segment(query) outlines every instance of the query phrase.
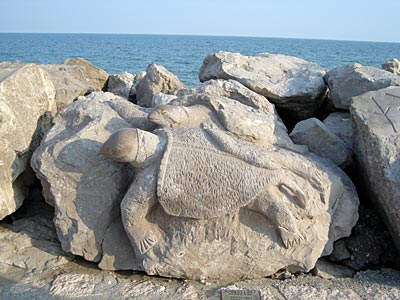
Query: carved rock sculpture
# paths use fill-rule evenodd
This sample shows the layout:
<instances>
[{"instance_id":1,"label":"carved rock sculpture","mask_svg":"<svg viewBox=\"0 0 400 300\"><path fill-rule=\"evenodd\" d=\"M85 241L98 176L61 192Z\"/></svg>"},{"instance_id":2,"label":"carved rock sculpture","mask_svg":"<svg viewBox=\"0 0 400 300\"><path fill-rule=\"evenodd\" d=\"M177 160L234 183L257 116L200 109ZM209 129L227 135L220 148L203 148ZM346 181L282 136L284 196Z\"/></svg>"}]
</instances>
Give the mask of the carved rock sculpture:
<instances>
[{"instance_id":1,"label":"carved rock sculpture","mask_svg":"<svg viewBox=\"0 0 400 300\"><path fill-rule=\"evenodd\" d=\"M353 186L341 181L344 175L330 166L322 165L298 154L277 148L262 148L236 138L217 128L179 128L158 131L154 134L136 129L123 129L114 133L102 147L101 154L120 162L128 162L138 170L136 178L121 203L121 213L124 227L138 256L143 258L143 268L147 273L165 276L197 278L249 278L269 275L283 267L304 270L312 268L328 242L330 234L334 236L333 240L343 236L330 223L335 210L346 202L351 209L346 212L340 209L344 217L354 225L358 200Z\"/></svg>"},{"instance_id":2,"label":"carved rock sculpture","mask_svg":"<svg viewBox=\"0 0 400 300\"><path fill-rule=\"evenodd\" d=\"M366 93L353 99L351 106L351 113L354 126L353 138L354 136L354 150L358 163L364 184L371 197L378 208L382 218L388 226L398 250L400 250L400 225L399 221L400 207L400 110L400 87L389 87L381 90Z\"/></svg>"},{"instance_id":3,"label":"carved rock sculpture","mask_svg":"<svg viewBox=\"0 0 400 300\"><path fill-rule=\"evenodd\" d=\"M245 56L238 53L233 53L220 51L216 53L208 55L205 59L199 73L199 78L201 82L213 79L233 79L238 81L250 89L266 97L291 118L304 119L312 117L319 111L326 92L326 86L323 79L325 70L316 64L295 57L277 54L263 53L258 56Z\"/></svg>"},{"instance_id":4,"label":"carved rock sculpture","mask_svg":"<svg viewBox=\"0 0 400 300\"><path fill-rule=\"evenodd\" d=\"M32 64L10 63L0 63L0 180L0 220L18 209L22 203L28 190L29 182L26 182L26 171L32 152L40 141L37 137L41 134L44 123L38 120L43 116L42 120L46 119L45 115L48 111L48 119L51 119L51 113L55 113L56 109L55 102L55 89L48 73L44 71L37 66ZM33 180L34 176L28 176Z\"/></svg>"}]
</instances>

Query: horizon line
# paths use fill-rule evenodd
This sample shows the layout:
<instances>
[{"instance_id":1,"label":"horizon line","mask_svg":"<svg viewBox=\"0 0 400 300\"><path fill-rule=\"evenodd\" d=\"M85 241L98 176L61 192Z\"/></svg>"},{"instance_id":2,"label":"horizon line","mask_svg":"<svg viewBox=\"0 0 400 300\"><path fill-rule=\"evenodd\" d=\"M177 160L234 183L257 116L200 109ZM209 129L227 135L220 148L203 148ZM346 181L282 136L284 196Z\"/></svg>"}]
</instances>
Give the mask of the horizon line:
<instances>
[{"instance_id":1,"label":"horizon line","mask_svg":"<svg viewBox=\"0 0 400 300\"><path fill-rule=\"evenodd\" d=\"M169 34L163 33L102 33L80 32L1 32L0 30L0 34L57 34L86 35L143 35L166 36L187 36L210 37L226 37L249 38L260 38L283 39L291 39L306 40L329 41L352 42L361 42L384 43L390 43L399 44L400 41L387 41L365 40L338 39L322 38L318 38L296 37L286 37L264 36L252 36L230 35L208 34L177 34L173 33Z\"/></svg>"}]
</instances>

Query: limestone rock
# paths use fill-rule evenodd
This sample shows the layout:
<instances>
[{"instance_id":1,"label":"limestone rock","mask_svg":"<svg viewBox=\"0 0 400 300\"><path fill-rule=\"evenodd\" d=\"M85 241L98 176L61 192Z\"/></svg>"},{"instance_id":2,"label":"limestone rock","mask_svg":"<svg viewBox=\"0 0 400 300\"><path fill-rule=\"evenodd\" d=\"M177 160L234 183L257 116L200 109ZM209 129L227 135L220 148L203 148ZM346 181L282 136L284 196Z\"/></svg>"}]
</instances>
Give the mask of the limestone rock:
<instances>
[{"instance_id":1,"label":"limestone rock","mask_svg":"<svg viewBox=\"0 0 400 300\"><path fill-rule=\"evenodd\" d=\"M350 113L346 112L337 112L330 114L327 118L323 120L323 123L331 133L335 134L338 137L344 142L349 149L353 149L353 132L351 118Z\"/></svg>"},{"instance_id":2,"label":"limestone rock","mask_svg":"<svg viewBox=\"0 0 400 300\"><path fill-rule=\"evenodd\" d=\"M24 172L29 164L30 157L34 148L39 141L40 132L43 128L39 119L48 112L50 115L55 112L55 91L53 83L51 82L49 74L33 64L9 63L0 63L0 167L0 220L12 213L21 205L26 195L26 185L24 176ZM37 141L32 144L32 140Z\"/></svg>"},{"instance_id":3,"label":"limestone rock","mask_svg":"<svg viewBox=\"0 0 400 300\"><path fill-rule=\"evenodd\" d=\"M135 76L132 74L127 72L123 72L119 74L110 75L108 79L107 91L119 96L129 99L130 98L132 86L134 85Z\"/></svg>"},{"instance_id":4,"label":"limestone rock","mask_svg":"<svg viewBox=\"0 0 400 300\"><path fill-rule=\"evenodd\" d=\"M350 181L339 169L312 156L306 157L287 150L272 147L262 148L235 138L221 130L210 128L178 128L164 131L156 131L157 135L135 129L120 130L113 134L102 147L101 153L120 162L128 162L138 169L136 177L121 203L121 214L124 227L145 271L149 274L155 274L163 276L201 279L212 278L255 278L270 275L282 268L288 267L293 270L310 270L324 251L331 251L334 240L349 234L357 218L358 197Z\"/></svg>"},{"instance_id":5,"label":"limestone rock","mask_svg":"<svg viewBox=\"0 0 400 300\"><path fill-rule=\"evenodd\" d=\"M345 167L352 163L352 151L345 145L343 141L330 131L328 129L322 122L315 118L311 118L297 123L290 136L295 143L308 146L310 151L322 157L328 158L338 166Z\"/></svg>"},{"instance_id":6,"label":"limestone rock","mask_svg":"<svg viewBox=\"0 0 400 300\"><path fill-rule=\"evenodd\" d=\"M341 278L351 278L354 276L355 272L352 270L346 267L339 265L331 263L330 262L323 259L319 259L317 263L315 269L313 270L313 274L322 278L328 279Z\"/></svg>"},{"instance_id":7,"label":"limestone rock","mask_svg":"<svg viewBox=\"0 0 400 300\"><path fill-rule=\"evenodd\" d=\"M173 95L166 94L162 93L158 93L154 95L152 99L152 105L150 106L157 106L169 104L171 101L177 98L177 96Z\"/></svg>"},{"instance_id":8,"label":"limestone rock","mask_svg":"<svg viewBox=\"0 0 400 300\"><path fill-rule=\"evenodd\" d=\"M364 66L357 64L348 64L350 65L341 66L327 72L324 78L331 92L330 96L335 107L339 109L349 109L351 98L367 92L385 88L389 86L400 86L400 77L377 68Z\"/></svg>"},{"instance_id":9,"label":"limestone rock","mask_svg":"<svg viewBox=\"0 0 400 300\"><path fill-rule=\"evenodd\" d=\"M320 109L326 91L326 87L323 78L325 71L319 66L313 63L294 57L276 54L264 53L254 57L246 56L237 53L223 52L221 51L216 53L208 55L205 59L199 73L199 78L201 82L213 79L233 79L238 81L250 89L266 97L287 115L288 118L293 117L297 119L305 119L314 116Z\"/></svg>"},{"instance_id":10,"label":"limestone rock","mask_svg":"<svg viewBox=\"0 0 400 300\"><path fill-rule=\"evenodd\" d=\"M103 70L96 67L86 60L81 58L73 59L66 59L63 64L57 65L40 65L40 67L49 73L52 81L56 89L56 97L57 109L60 110L71 103L79 96L82 96L90 92L103 90L108 78L108 74Z\"/></svg>"},{"instance_id":11,"label":"limestone rock","mask_svg":"<svg viewBox=\"0 0 400 300\"><path fill-rule=\"evenodd\" d=\"M400 75L400 63L397 58L393 58L393 59L383 64L382 65L382 69L397 75Z\"/></svg>"},{"instance_id":12,"label":"limestone rock","mask_svg":"<svg viewBox=\"0 0 400 300\"><path fill-rule=\"evenodd\" d=\"M41 180L46 201L54 205L55 209L54 221L59 239L64 250L83 257L88 260L97 262L101 260L102 256L107 255L109 262L108 269L113 255L110 246L123 249L126 238L122 233L118 240L107 232L114 232L111 226L119 214L119 204L132 177L131 170L125 166L111 162L98 153L101 145L113 131L123 127L135 126L150 129L146 124L151 124L146 118L148 114L144 110L120 97L109 93L93 93L86 97L80 98L58 114L54 121L54 125L44 141L34 154L32 159L31 164L37 175ZM113 245L106 241L106 237L113 238Z\"/></svg>"},{"instance_id":13,"label":"limestone rock","mask_svg":"<svg viewBox=\"0 0 400 300\"><path fill-rule=\"evenodd\" d=\"M152 100L154 95L158 93L171 94L177 90L187 88L178 78L178 77L170 72L163 66L154 64L150 64L146 71L146 75L140 81L136 87L136 94L137 104L141 106L146 106L148 107L152 105Z\"/></svg>"},{"instance_id":14,"label":"limestone rock","mask_svg":"<svg viewBox=\"0 0 400 300\"><path fill-rule=\"evenodd\" d=\"M353 123L354 149L360 170L359 171L363 178L364 182L364 186L370 194L372 200L379 208L382 218L386 223L392 235L398 249L400 250L400 225L399 221L400 203L400 136L399 138L400 127L400 87L390 87L382 90L370 92L354 98L351 107L351 112Z\"/></svg>"}]
</instances>

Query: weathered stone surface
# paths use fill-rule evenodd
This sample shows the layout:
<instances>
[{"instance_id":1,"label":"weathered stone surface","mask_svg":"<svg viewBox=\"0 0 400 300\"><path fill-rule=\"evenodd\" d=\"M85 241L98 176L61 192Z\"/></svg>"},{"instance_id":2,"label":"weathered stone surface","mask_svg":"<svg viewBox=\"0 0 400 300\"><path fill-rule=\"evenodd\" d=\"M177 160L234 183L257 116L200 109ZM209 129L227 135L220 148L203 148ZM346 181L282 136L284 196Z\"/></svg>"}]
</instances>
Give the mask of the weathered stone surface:
<instances>
[{"instance_id":1,"label":"weathered stone surface","mask_svg":"<svg viewBox=\"0 0 400 300\"><path fill-rule=\"evenodd\" d=\"M334 134L342 140L346 145L349 149L353 149L353 131L352 126L351 117L350 113L346 112L336 112L331 114L325 119L323 121L324 124L330 132Z\"/></svg>"},{"instance_id":2,"label":"weathered stone surface","mask_svg":"<svg viewBox=\"0 0 400 300\"><path fill-rule=\"evenodd\" d=\"M373 67L369 67L358 64L348 64L350 65L341 66L327 72L324 78L331 92L330 96L335 107L339 109L349 109L351 98L367 92L385 88L389 86L400 86L400 77L396 75L388 73L389 72Z\"/></svg>"},{"instance_id":3,"label":"weathered stone surface","mask_svg":"<svg viewBox=\"0 0 400 300\"><path fill-rule=\"evenodd\" d=\"M397 75L400 75L400 63L397 58L393 58L393 59L383 64L382 65L382 69Z\"/></svg>"},{"instance_id":4,"label":"weathered stone surface","mask_svg":"<svg viewBox=\"0 0 400 300\"><path fill-rule=\"evenodd\" d=\"M162 93L158 93L154 95L152 99L152 105L150 106L157 106L169 104L171 101L177 98L177 96L173 95L166 94Z\"/></svg>"},{"instance_id":5,"label":"weathered stone surface","mask_svg":"<svg viewBox=\"0 0 400 300\"><path fill-rule=\"evenodd\" d=\"M254 57L246 56L237 53L223 52L221 51L216 53L208 55L205 59L199 73L199 78L201 82L213 79L233 79L238 81L250 89L266 97L280 109L281 109L291 117L299 119L305 119L314 116L319 110L326 91L326 86L323 79L325 73L324 69L313 63L294 57L277 54L264 53Z\"/></svg>"},{"instance_id":6,"label":"weathered stone surface","mask_svg":"<svg viewBox=\"0 0 400 300\"><path fill-rule=\"evenodd\" d=\"M331 250L333 241L349 233L356 220L358 201L353 185L343 180L344 174L337 169L314 158L308 158L280 148L263 148L244 142L216 129L179 128L166 131L157 131L158 136L147 132L135 129L120 130L113 134L101 149L101 153L120 162L129 162L138 169L137 176L121 203L121 215L125 230L146 272L169 277L208 278L250 278L267 276L286 266L294 270L310 270L325 249ZM340 210L340 218L336 215Z\"/></svg>"},{"instance_id":7,"label":"weathered stone surface","mask_svg":"<svg viewBox=\"0 0 400 300\"><path fill-rule=\"evenodd\" d=\"M40 67L48 72L56 89L56 101L58 110L60 110L71 103L79 96L82 96L92 91L101 91L104 87L108 78L108 74L103 70L96 67L86 60L81 58L73 59L69 58L63 64L57 65L40 65Z\"/></svg>"},{"instance_id":8,"label":"weathered stone surface","mask_svg":"<svg viewBox=\"0 0 400 300\"><path fill-rule=\"evenodd\" d=\"M136 87L136 99L138 105L148 107L152 106L152 100L154 95L158 93L172 94L174 92L179 89L186 88L186 87L178 78L178 77L170 72L163 66L154 64L150 64L146 71L146 75L141 79Z\"/></svg>"},{"instance_id":9,"label":"weathered stone surface","mask_svg":"<svg viewBox=\"0 0 400 300\"><path fill-rule=\"evenodd\" d=\"M12 213L21 205L26 195L26 185L24 177L24 172L29 162L32 152L39 141L42 129L42 122L38 122L40 118L48 112L50 114L55 112L55 90L48 74L37 66L32 64L10 63L0 63L0 170L0 220ZM33 144L32 140L36 140Z\"/></svg>"},{"instance_id":10,"label":"weathered stone surface","mask_svg":"<svg viewBox=\"0 0 400 300\"><path fill-rule=\"evenodd\" d=\"M313 270L313 274L322 278L328 279L341 278L352 278L356 272L344 266L334 264L330 262L323 259L320 259L316 264L315 268Z\"/></svg>"},{"instance_id":11,"label":"weathered stone surface","mask_svg":"<svg viewBox=\"0 0 400 300\"><path fill-rule=\"evenodd\" d=\"M131 94L131 90L134 84L135 77L133 74L126 72L121 72L123 73L110 75L108 79L107 91L119 96L129 99Z\"/></svg>"},{"instance_id":12,"label":"weathered stone surface","mask_svg":"<svg viewBox=\"0 0 400 300\"><path fill-rule=\"evenodd\" d=\"M351 112L353 123L354 149L358 163L360 168L359 172L362 176L364 181L364 186L370 194L372 200L379 208L382 218L386 222L396 244L398 249L400 249L400 140L399 131L400 133L400 87L389 87L389 88L367 93L353 99L351 107Z\"/></svg>"},{"instance_id":13,"label":"weathered stone surface","mask_svg":"<svg viewBox=\"0 0 400 300\"><path fill-rule=\"evenodd\" d=\"M52 203L55 208L55 214L54 221L59 239L64 250L82 256L88 260L98 262L104 255L108 256L108 269L111 264L110 260L113 255L110 243L105 240L108 235L113 239L113 247L124 249L126 237L122 235L117 239L108 232L113 230L111 225L119 215L119 205L132 175L130 170L125 166L111 162L98 153L101 145L112 132L120 128L133 126L151 129L153 125L146 119L147 112L122 98L109 93L93 93L86 97L80 98L58 114L54 121L54 125L39 149L34 153L31 164L41 181L44 188L43 192L47 202ZM125 258L119 257L116 262ZM130 256L126 262L130 261Z\"/></svg>"},{"instance_id":14,"label":"weathered stone surface","mask_svg":"<svg viewBox=\"0 0 400 300\"><path fill-rule=\"evenodd\" d=\"M295 143L308 146L310 151L322 157L328 158L337 165L341 167L346 167L352 163L352 151L345 145L343 141L330 131L328 129L322 122L315 118L312 118L299 122L295 127L289 136Z\"/></svg>"}]
</instances>

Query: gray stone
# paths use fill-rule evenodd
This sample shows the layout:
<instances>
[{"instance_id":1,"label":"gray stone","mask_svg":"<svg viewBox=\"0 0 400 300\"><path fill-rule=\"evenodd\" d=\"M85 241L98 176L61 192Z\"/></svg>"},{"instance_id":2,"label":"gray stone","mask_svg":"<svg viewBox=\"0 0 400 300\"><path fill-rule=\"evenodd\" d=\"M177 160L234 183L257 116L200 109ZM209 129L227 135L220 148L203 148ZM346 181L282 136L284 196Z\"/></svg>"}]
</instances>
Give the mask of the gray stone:
<instances>
[{"instance_id":1,"label":"gray stone","mask_svg":"<svg viewBox=\"0 0 400 300\"><path fill-rule=\"evenodd\" d=\"M350 64L345 66L341 66L327 72L324 78L331 92L330 96L336 108L348 110L349 108L352 97L358 96L369 91L373 91L391 86L396 86L400 85L400 77L396 75L388 73L389 72L373 67L369 67L358 64Z\"/></svg>"},{"instance_id":2,"label":"gray stone","mask_svg":"<svg viewBox=\"0 0 400 300\"><path fill-rule=\"evenodd\" d=\"M170 72L163 66L154 64L150 64L146 71L146 75L141 79L136 87L136 94L137 104L141 106L150 107L152 103L153 96L158 93L171 94L177 90L187 88L178 78L178 77Z\"/></svg>"},{"instance_id":3,"label":"gray stone","mask_svg":"<svg viewBox=\"0 0 400 300\"><path fill-rule=\"evenodd\" d=\"M393 58L393 59L383 64L382 65L382 69L397 75L400 75L400 63L397 58Z\"/></svg>"},{"instance_id":4,"label":"gray stone","mask_svg":"<svg viewBox=\"0 0 400 300\"><path fill-rule=\"evenodd\" d=\"M178 128L165 131L156 131L157 135L136 129L126 129L115 132L102 147L101 154L120 162L128 162L138 170L136 177L121 203L121 215L125 229L146 273L164 276L201 279L208 278L252 278L270 275L280 269L288 267L294 270L310 270L324 250L331 250L333 241L349 233L356 220L358 199L350 180L342 180L344 174L331 165L278 148L262 148L235 138L219 129Z\"/></svg>"},{"instance_id":5,"label":"gray stone","mask_svg":"<svg viewBox=\"0 0 400 300\"><path fill-rule=\"evenodd\" d=\"M201 82L213 79L234 79L250 89L266 97L280 109L284 110L291 116L298 119L305 119L313 116L319 111L326 92L326 86L323 79L325 72L321 67L313 63L294 57L276 54L264 53L254 57L246 56L237 53L223 52L222 51L208 55L205 59L199 73L199 78Z\"/></svg>"},{"instance_id":6,"label":"gray stone","mask_svg":"<svg viewBox=\"0 0 400 300\"><path fill-rule=\"evenodd\" d=\"M354 149L364 184L365 189L369 192L371 199L377 206L392 235L398 249L400 250L400 224L399 220L400 208L400 140L399 134L400 130L400 87L389 87L389 88L367 93L353 99L351 107L351 112L353 123Z\"/></svg>"},{"instance_id":7,"label":"gray stone","mask_svg":"<svg viewBox=\"0 0 400 300\"><path fill-rule=\"evenodd\" d=\"M352 151L345 145L343 141L334 134L330 132L326 126L322 122L315 118L311 118L300 122L297 124L289 136L295 143L308 146L310 151L322 157L328 158L337 165L341 167L346 167L352 163Z\"/></svg>"},{"instance_id":8,"label":"gray stone","mask_svg":"<svg viewBox=\"0 0 400 300\"><path fill-rule=\"evenodd\" d=\"M123 73L110 75L108 79L107 91L119 96L129 99L131 94L131 90L134 84L135 77L133 74L126 72L121 72Z\"/></svg>"},{"instance_id":9,"label":"gray stone","mask_svg":"<svg viewBox=\"0 0 400 300\"><path fill-rule=\"evenodd\" d=\"M104 88L108 78L108 74L103 70L96 67L87 60L81 58L71 59L72 58L66 60L63 64L57 65L40 65L40 67L49 73L52 81L56 89L56 101L58 110L62 109L71 103L79 96L82 96L93 91L100 91Z\"/></svg>"},{"instance_id":10,"label":"gray stone","mask_svg":"<svg viewBox=\"0 0 400 300\"><path fill-rule=\"evenodd\" d=\"M342 140L346 145L349 149L353 149L353 132L351 118L350 113L346 112L336 112L331 114L325 119L323 121L324 124L330 132L334 134Z\"/></svg>"},{"instance_id":11,"label":"gray stone","mask_svg":"<svg viewBox=\"0 0 400 300\"><path fill-rule=\"evenodd\" d=\"M313 274L322 278L328 279L341 278L351 278L355 275L355 271L343 266L335 264L332 263L323 259L319 259L313 271Z\"/></svg>"},{"instance_id":12,"label":"gray stone","mask_svg":"<svg viewBox=\"0 0 400 300\"><path fill-rule=\"evenodd\" d=\"M44 71L37 66L32 64L10 63L0 63L0 172L0 220L6 216L14 212L22 203L27 194L27 185L29 184L30 176L25 171L28 165L32 152L40 141L41 132L43 131L45 126L39 121L47 112L51 120L51 114L55 113L55 89L48 73Z\"/></svg>"},{"instance_id":13,"label":"gray stone","mask_svg":"<svg viewBox=\"0 0 400 300\"><path fill-rule=\"evenodd\" d=\"M177 96L173 95L166 94L162 93L158 93L154 95L152 99L152 105L150 106L157 106L169 104L171 101L177 98Z\"/></svg>"},{"instance_id":14,"label":"gray stone","mask_svg":"<svg viewBox=\"0 0 400 300\"><path fill-rule=\"evenodd\" d=\"M64 250L83 257L88 260L98 262L106 254L109 262L114 253L125 253L125 251L105 253L106 249L110 249L110 243L105 240L107 236L113 239L112 245L116 248L124 249L126 237L122 235L117 239L108 233L113 222L119 215L119 205L132 175L130 169L125 166L111 162L98 153L101 145L113 131L123 127L151 125L147 118L147 112L123 98L109 93L93 93L86 97L81 97L57 115L54 121L54 125L44 141L34 154L32 159L31 164L37 175L41 180L46 201L54 205L55 209L54 221L59 239ZM116 262L125 258L119 257ZM110 268L111 262L106 267ZM131 258L127 258L128 264Z\"/></svg>"}]
</instances>

